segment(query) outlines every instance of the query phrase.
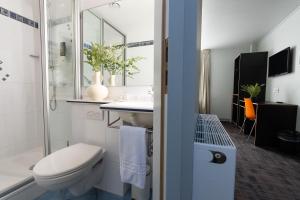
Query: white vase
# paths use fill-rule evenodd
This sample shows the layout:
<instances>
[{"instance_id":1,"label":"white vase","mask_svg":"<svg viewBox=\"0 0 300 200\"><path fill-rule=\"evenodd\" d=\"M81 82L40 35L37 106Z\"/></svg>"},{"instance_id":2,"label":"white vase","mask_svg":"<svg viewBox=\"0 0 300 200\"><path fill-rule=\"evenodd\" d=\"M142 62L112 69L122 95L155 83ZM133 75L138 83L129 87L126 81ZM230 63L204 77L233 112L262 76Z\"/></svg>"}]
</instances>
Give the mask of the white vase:
<instances>
[{"instance_id":1,"label":"white vase","mask_svg":"<svg viewBox=\"0 0 300 200\"><path fill-rule=\"evenodd\" d=\"M108 88L101 84L101 73L99 72L95 72L94 75L93 80L93 84L88 87L87 90L87 94L89 98L96 101L100 101L104 99L108 96Z\"/></svg>"},{"instance_id":2,"label":"white vase","mask_svg":"<svg viewBox=\"0 0 300 200\"><path fill-rule=\"evenodd\" d=\"M111 74L110 77L109 82L110 80L110 86L116 86L116 75Z\"/></svg>"}]
</instances>

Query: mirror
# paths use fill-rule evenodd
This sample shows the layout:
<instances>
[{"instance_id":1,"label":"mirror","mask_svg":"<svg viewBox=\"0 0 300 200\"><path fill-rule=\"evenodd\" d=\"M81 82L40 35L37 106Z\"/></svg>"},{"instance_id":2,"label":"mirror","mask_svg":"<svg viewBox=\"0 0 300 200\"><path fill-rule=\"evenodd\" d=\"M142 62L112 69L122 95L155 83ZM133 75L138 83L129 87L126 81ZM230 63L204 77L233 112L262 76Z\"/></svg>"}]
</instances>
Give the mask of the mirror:
<instances>
[{"instance_id":1,"label":"mirror","mask_svg":"<svg viewBox=\"0 0 300 200\"><path fill-rule=\"evenodd\" d=\"M96 43L101 44L105 46L111 46L126 45L126 36L114 26L110 24L102 18L97 16L91 10L87 10L82 12L82 34L83 48L90 48L92 43ZM82 83L83 87L88 87L92 82L93 72L91 66L85 62L87 59L85 55L83 55ZM120 86L124 85L125 80L124 79L124 73L116 74L115 82L114 86ZM103 84L108 86L112 86L109 84L110 73L102 68ZM121 59L125 59L125 50L121 50L117 52L121 57Z\"/></svg>"},{"instance_id":2,"label":"mirror","mask_svg":"<svg viewBox=\"0 0 300 200\"><path fill-rule=\"evenodd\" d=\"M123 69L115 77L114 85L111 81L111 73L107 70L102 70L103 80L103 84L107 86L152 86L154 77L154 49L153 45L154 33L154 2L151 0L145 0L142 4L137 0L123 0L82 11L81 15L82 29L82 48L90 48L92 43L97 43L107 47L125 46L125 48L118 49L116 53L117 57L125 61L125 63L132 58L138 58L134 65L136 66L137 70L132 70L133 74L129 74L127 68ZM82 85L87 88L92 82L93 71L90 65L84 62L87 59L85 55L82 55Z\"/></svg>"}]
</instances>

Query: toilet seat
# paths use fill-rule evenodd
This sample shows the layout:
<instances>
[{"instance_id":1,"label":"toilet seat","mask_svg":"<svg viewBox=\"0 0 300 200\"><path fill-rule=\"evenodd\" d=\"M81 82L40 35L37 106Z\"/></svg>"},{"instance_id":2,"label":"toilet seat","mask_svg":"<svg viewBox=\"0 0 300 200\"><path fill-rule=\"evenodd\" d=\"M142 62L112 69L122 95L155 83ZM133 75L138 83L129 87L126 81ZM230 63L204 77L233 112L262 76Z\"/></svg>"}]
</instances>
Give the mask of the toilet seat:
<instances>
[{"instance_id":1,"label":"toilet seat","mask_svg":"<svg viewBox=\"0 0 300 200\"><path fill-rule=\"evenodd\" d=\"M34 177L40 180L58 179L70 176L73 174L81 173L86 169L84 168L89 168L96 164L100 160L103 158L104 150L103 148L97 146L79 143L57 151L45 157L36 164L33 170Z\"/></svg>"}]
</instances>

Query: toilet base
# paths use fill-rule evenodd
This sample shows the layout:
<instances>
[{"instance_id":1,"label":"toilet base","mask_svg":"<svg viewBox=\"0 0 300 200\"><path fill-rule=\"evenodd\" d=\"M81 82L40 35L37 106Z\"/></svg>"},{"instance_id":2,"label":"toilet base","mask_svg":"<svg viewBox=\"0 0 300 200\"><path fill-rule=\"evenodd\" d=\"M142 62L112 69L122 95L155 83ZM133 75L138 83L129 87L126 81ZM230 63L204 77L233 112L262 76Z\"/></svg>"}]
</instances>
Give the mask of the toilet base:
<instances>
[{"instance_id":1,"label":"toilet base","mask_svg":"<svg viewBox=\"0 0 300 200\"><path fill-rule=\"evenodd\" d=\"M101 159L92 169L90 173L85 177L77 183L69 187L68 189L71 194L75 196L79 196L87 192L94 186L101 181L103 177L104 171L103 159Z\"/></svg>"}]
</instances>

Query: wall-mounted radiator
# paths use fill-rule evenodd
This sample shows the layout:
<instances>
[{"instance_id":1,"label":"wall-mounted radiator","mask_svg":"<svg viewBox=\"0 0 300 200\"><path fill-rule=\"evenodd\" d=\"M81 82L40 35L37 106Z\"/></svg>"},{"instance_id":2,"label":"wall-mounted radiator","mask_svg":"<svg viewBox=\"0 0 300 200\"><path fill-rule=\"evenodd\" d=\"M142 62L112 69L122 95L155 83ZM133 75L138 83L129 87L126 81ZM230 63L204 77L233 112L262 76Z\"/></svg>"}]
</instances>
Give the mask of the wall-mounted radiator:
<instances>
[{"instance_id":1,"label":"wall-mounted radiator","mask_svg":"<svg viewBox=\"0 0 300 200\"><path fill-rule=\"evenodd\" d=\"M234 200L235 171L236 165L236 148L231 139L216 115L208 115L200 114L197 119L196 130L194 140L194 165L193 174L194 172L193 181L193 200Z\"/></svg>"}]
</instances>

